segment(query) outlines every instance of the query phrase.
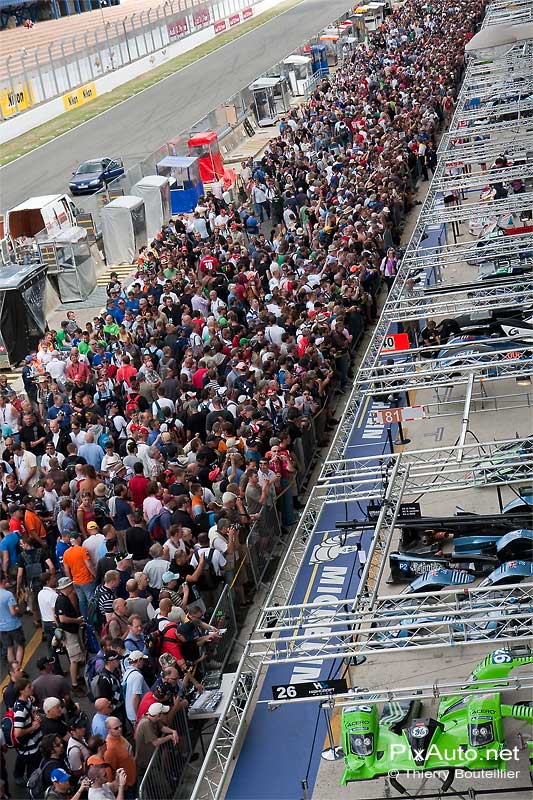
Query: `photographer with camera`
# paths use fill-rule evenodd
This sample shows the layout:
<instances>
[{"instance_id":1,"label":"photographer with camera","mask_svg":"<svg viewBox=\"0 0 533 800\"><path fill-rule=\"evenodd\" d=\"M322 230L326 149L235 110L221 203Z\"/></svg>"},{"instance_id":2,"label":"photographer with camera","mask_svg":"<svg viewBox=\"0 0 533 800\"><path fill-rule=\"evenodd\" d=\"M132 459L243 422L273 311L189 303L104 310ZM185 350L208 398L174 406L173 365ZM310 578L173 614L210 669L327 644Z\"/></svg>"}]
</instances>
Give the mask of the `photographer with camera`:
<instances>
[{"instance_id":1,"label":"photographer with camera","mask_svg":"<svg viewBox=\"0 0 533 800\"><path fill-rule=\"evenodd\" d=\"M210 530L208 535L210 545L221 553L227 561L224 575L226 584L232 587L242 607L249 607L253 602L246 600L244 589L245 576L241 564L242 554L239 533L240 525L231 524L228 518L222 517Z\"/></svg>"}]
</instances>

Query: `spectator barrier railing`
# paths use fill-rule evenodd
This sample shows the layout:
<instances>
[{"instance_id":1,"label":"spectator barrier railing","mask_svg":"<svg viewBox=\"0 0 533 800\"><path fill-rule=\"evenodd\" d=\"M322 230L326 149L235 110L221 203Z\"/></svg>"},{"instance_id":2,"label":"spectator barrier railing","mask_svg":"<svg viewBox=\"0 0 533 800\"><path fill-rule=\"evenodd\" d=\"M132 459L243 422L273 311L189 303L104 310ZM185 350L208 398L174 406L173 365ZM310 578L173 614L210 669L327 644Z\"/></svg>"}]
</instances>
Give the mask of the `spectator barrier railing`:
<instances>
[{"instance_id":1,"label":"spectator barrier railing","mask_svg":"<svg viewBox=\"0 0 533 800\"><path fill-rule=\"evenodd\" d=\"M209 622L215 627L225 631L221 636L220 640L214 648L209 647L207 662L214 661L220 663L220 670L224 667L230 655L238 635L239 631L232 595L232 585L226 585L220 596ZM243 567L244 559L243 559L239 568Z\"/></svg>"},{"instance_id":2,"label":"spectator barrier railing","mask_svg":"<svg viewBox=\"0 0 533 800\"><path fill-rule=\"evenodd\" d=\"M186 768L190 761L193 751L187 715L184 709L179 709L170 726L179 733L179 741L177 745L173 741L166 742L158 746L153 754L139 786L139 800L160 800L173 798L178 792L184 777Z\"/></svg>"},{"instance_id":3,"label":"spectator barrier railing","mask_svg":"<svg viewBox=\"0 0 533 800\"><path fill-rule=\"evenodd\" d=\"M271 562L274 557L277 543L281 540L282 532L278 513L275 505L263 506L259 517L252 526L246 540L246 560L249 565L252 579L256 589L260 586Z\"/></svg>"}]
</instances>

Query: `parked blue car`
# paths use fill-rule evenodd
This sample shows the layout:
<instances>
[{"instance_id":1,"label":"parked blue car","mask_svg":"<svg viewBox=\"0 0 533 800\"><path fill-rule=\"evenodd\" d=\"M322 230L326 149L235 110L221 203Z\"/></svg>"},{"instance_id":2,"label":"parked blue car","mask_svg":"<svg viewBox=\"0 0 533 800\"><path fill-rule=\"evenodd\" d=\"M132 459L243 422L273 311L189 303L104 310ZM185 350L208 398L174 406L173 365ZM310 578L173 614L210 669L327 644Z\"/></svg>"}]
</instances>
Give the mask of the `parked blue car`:
<instances>
[{"instance_id":1,"label":"parked blue car","mask_svg":"<svg viewBox=\"0 0 533 800\"><path fill-rule=\"evenodd\" d=\"M124 167L120 159L113 159L106 157L102 157L86 161L80 164L73 174L69 184L69 188L72 195L89 194L94 193L103 188L117 178L124 174Z\"/></svg>"}]
</instances>

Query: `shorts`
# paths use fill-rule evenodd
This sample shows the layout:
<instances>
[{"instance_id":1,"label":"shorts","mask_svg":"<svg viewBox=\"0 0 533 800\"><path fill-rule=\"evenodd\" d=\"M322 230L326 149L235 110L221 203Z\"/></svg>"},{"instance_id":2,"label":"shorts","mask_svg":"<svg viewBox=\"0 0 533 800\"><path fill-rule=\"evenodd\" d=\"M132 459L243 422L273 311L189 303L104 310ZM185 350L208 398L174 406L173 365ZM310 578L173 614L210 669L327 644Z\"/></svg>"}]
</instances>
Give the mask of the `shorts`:
<instances>
[{"instance_id":1,"label":"shorts","mask_svg":"<svg viewBox=\"0 0 533 800\"><path fill-rule=\"evenodd\" d=\"M64 645L71 662L81 663L85 662L85 656L83 648L80 641L79 635L65 631L64 634Z\"/></svg>"},{"instance_id":2,"label":"shorts","mask_svg":"<svg viewBox=\"0 0 533 800\"><path fill-rule=\"evenodd\" d=\"M0 632L0 651L3 653L7 653L7 649L19 646L25 646L26 641L23 629L21 627L10 631L4 631Z\"/></svg>"}]
</instances>

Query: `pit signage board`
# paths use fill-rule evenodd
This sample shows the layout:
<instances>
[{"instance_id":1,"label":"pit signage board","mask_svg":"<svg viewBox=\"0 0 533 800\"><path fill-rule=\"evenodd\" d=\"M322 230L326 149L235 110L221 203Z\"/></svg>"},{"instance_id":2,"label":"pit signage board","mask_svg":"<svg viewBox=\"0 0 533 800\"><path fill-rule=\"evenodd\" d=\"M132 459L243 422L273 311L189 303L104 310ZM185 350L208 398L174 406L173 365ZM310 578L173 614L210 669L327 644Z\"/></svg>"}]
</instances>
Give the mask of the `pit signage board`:
<instances>
[{"instance_id":1,"label":"pit signage board","mask_svg":"<svg viewBox=\"0 0 533 800\"><path fill-rule=\"evenodd\" d=\"M310 682L304 682L291 684L275 685L272 686L272 694L274 700L290 700L298 698L321 697L319 696L340 694L348 692L347 680L341 679L333 680L321 680Z\"/></svg>"},{"instance_id":2,"label":"pit signage board","mask_svg":"<svg viewBox=\"0 0 533 800\"><path fill-rule=\"evenodd\" d=\"M420 503L414 502L412 503L400 503L399 509L398 520L402 520L416 519L421 518L421 508Z\"/></svg>"},{"instance_id":3,"label":"pit signage board","mask_svg":"<svg viewBox=\"0 0 533 800\"><path fill-rule=\"evenodd\" d=\"M425 406L418 406L412 406L393 408L381 408L375 409L371 412L372 416L376 423L386 424L390 424L413 421L427 418L427 410Z\"/></svg>"},{"instance_id":4,"label":"pit signage board","mask_svg":"<svg viewBox=\"0 0 533 800\"><path fill-rule=\"evenodd\" d=\"M381 353L390 353L408 350L410 348L409 337L407 333L401 333L397 334L389 334L385 336Z\"/></svg>"}]
</instances>

